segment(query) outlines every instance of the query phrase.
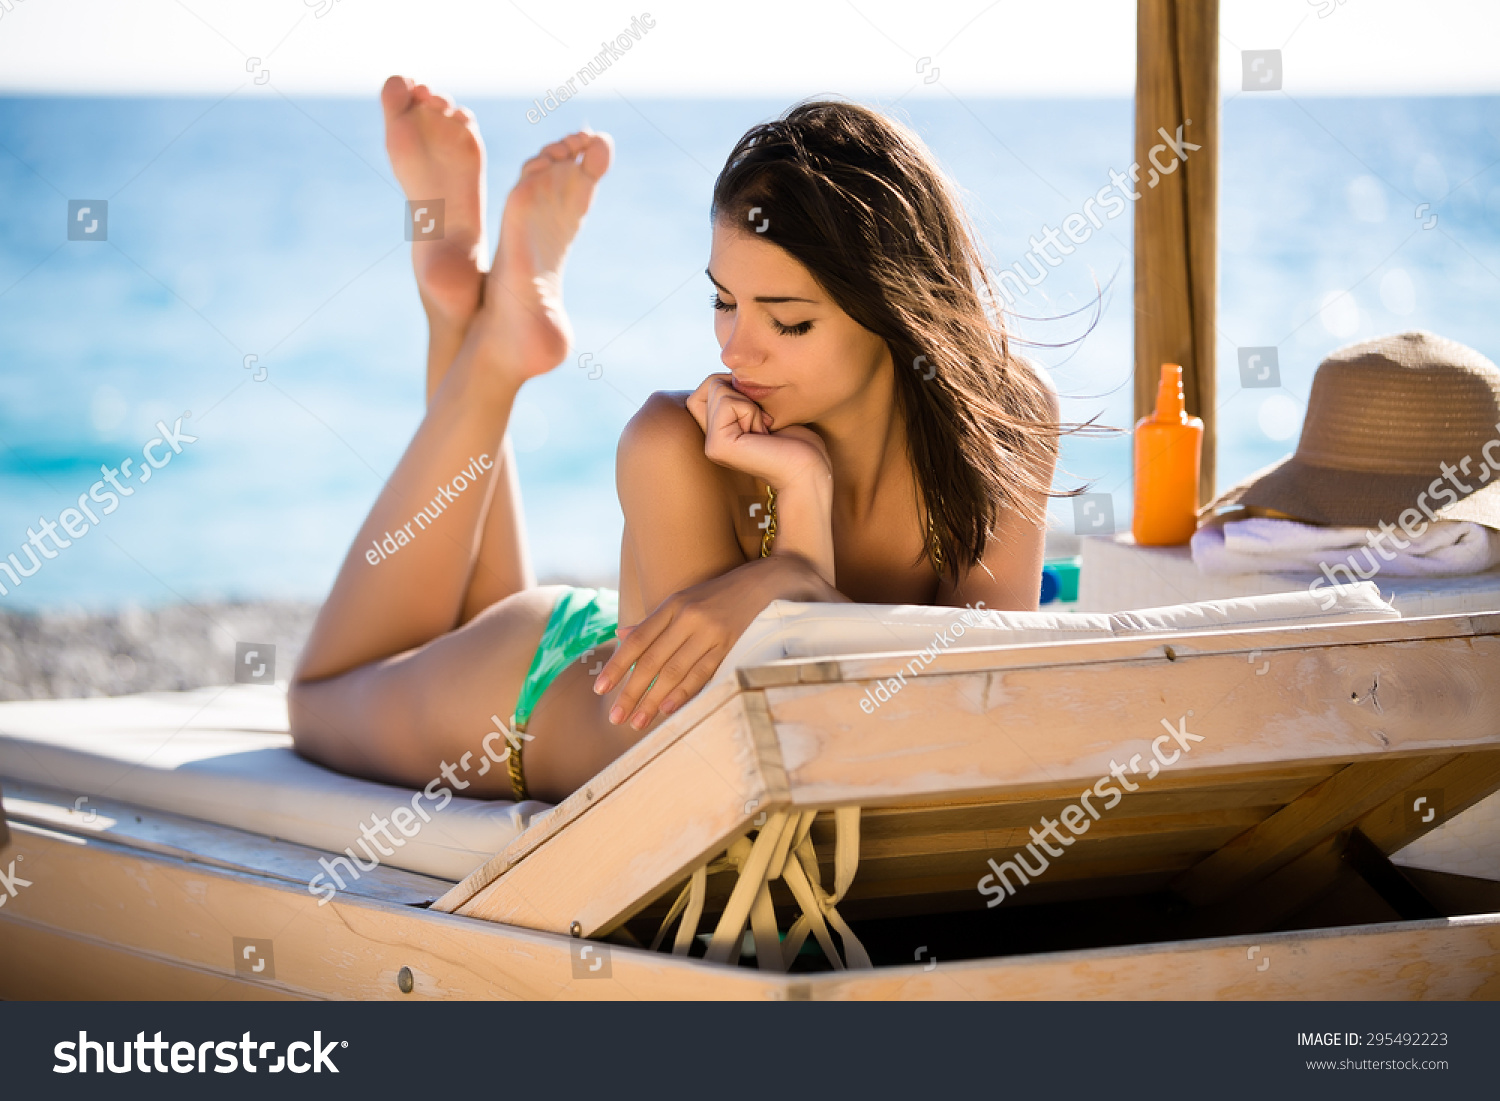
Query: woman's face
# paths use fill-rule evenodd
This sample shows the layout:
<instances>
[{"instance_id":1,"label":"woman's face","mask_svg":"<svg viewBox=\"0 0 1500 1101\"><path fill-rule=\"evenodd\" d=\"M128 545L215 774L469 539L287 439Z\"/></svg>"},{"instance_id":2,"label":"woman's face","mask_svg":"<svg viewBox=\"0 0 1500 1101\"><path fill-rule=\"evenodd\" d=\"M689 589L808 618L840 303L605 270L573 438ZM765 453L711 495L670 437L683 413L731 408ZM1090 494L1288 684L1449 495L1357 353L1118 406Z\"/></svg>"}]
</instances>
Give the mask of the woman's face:
<instances>
[{"instance_id":1,"label":"woman's face","mask_svg":"<svg viewBox=\"0 0 1500 1101\"><path fill-rule=\"evenodd\" d=\"M820 422L867 391L871 380L891 363L886 343L848 316L819 285L807 268L783 250L748 230L719 221L714 226L708 274L714 285L715 329L724 366L732 373L735 388L760 405L771 418L773 429Z\"/></svg>"}]
</instances>

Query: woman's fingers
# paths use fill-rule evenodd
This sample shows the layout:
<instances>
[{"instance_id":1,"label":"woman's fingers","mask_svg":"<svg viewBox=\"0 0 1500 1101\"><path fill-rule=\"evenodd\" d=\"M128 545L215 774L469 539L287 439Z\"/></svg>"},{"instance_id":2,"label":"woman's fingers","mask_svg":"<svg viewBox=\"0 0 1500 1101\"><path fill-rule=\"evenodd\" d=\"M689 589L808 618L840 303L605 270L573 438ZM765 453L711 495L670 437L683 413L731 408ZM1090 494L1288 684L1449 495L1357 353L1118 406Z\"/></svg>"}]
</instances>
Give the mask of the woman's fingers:
<instances>
[{"instance_id":1,"label":"woman's fingers","mask_svg":"<svg viewBox=\"0 0 1500 1101\"><path fill-rule=\"evenodd\" d=\"M609 714L609 722L617 724L631 718L633 723L640 702L654 686L656 681L682 647L703 644L694 642L692 630L678 616L637 659ZM667 687L675 687L675 682Z\"/></svg>"},{"instance_id":2,"label":"woman's fingers","mask_svg":"<svg viewBox=\"0 0 1500 1101\"><path fill-rule=\"evenodd\" d=\"M624 679L625 675L645 650L671 623L674 617L675 604L669 600L644 620L628 630L628 635L624 637L594 683L594 693L601 695L606 694Z\"/></svg>"},{"instance_id":3,"label":"woman's fingers","mask_svg":"<svg viewBox=\"0 0 1500 1101\"><path fill-rule=\"evenodd\" d=\"M750 439L765 441L771 437L769 419L759 405L725 385L710 400L708 410L708 428L705 433L705 454L716 463L749 473L759 474L758 468L747 464L743 449ZM758 450L762 445L758 443L751 446Z\"/></svg>"},{"instance_id":4,"label":"woman's fingers","mask_svg":"<svg viewBox=\"0 0 1500 1101\"><path fill-rule=\"evenodd\" d=\"M705 379L687 400L686 406L704 432L708 433L710 400L717 387L727 385L730 375L723 373L716 373Z\"/></svg>"},{"instance_id":5,"label":"woman's fingers","mask_svg":"<svg viewBox=\"0 0 1500 1101\"><path fill-rule=\"evenodd\" d=\"M623 706L631 686L627 685L626 693L622 693L617 705L622 707L622 714L629 714L629 724L634 730L644 730L656 716L661 703L672 693L686 686L687 679L700 666L710 650L715 649L712 642L689 637L662 663L659 671L648 682L639 663L632 682L640 678L647 689L627 707ZM665 650L666 639L660 645Z\"/></svg>"},{"instance_id":6,"label":"woman's fingers","mask_svg":"<svg viewBox=\"0 0 1500 1101\"><path fill-rule=\"evenodd\" d=\"M670 715L700 691L717 671L725 655L714 649L703 655L676 687L670 690L662 700L659 710L664 715Z\"/></svg>"}]
</instances>

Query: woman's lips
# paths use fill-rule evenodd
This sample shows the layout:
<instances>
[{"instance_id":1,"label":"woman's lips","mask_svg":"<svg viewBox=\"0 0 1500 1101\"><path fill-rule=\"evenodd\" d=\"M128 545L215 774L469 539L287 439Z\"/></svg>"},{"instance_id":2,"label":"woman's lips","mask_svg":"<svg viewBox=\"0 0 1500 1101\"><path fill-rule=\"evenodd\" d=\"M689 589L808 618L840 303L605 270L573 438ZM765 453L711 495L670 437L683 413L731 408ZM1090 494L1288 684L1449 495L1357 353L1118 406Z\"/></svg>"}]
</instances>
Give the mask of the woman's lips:
<instances>
[{"instance_id":1,"label":"woman's lips","mask_svg":"<svg viewBox=\"0 0 1500 1101\"><path fill-rule=\"evenodd\" d=\"M760 403L777 391L780 387L757 385L737 378L732 380L732 385L737 391L756 403Z\"/></svg>"}]
</instances>

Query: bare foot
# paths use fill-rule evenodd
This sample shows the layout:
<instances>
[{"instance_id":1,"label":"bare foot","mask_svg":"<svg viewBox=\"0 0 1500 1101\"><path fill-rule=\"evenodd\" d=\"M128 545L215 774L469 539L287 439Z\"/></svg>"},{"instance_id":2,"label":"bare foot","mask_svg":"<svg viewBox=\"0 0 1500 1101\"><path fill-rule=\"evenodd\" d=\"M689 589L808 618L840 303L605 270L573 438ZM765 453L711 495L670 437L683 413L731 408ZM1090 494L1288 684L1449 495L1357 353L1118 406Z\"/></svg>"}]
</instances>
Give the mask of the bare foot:
<instances>
[{"instance_id":1,"label":"bare foot","mask_svg":"<svg viewBox=\"0 0 1500 1101\"><path fill-rule=\"evenodd\" d=\"M386 124L386 144L393 170L409 201L444 199L444 234L440 240L413 243L412 255L418 289L429 315L462 331L478 307L484 276L484 149L473 114L405 77L391 76L380 93Z\"/></svg>"},{"instance_id":2,"label":"bare foot","mask_svg":"<svg viewBox=\"0 0 1500 1101\"><path fill-rule=\"evenodd\" d=\"M477 323L485 326L486 339L496 341L523 381L557 366L567 355L573 333L562 303L562 276L566 253L591 203L596 184L610 166L613 140L606 134L577 132L549 145L523 165L518 182L508 196L502 219L499 244L484 292L484 305Z\"/></svg>"}]
</instances>

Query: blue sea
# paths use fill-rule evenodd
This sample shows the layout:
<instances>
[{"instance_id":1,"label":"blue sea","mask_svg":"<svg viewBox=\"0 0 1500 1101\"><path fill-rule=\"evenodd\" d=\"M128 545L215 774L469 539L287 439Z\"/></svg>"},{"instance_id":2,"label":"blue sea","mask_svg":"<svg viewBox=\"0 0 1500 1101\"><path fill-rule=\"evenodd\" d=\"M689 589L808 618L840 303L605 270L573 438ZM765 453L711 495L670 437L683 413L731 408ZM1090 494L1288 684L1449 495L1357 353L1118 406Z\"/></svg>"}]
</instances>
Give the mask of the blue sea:
<instances>
[{"instance_id":1,"label":"blue sea","mask_svg":"<svg viewBox=\"0 0 1500 1101\"><path fill-rule=\"evenodd\" d=\"M404 202L385 162L379 107L370 99L0 98L0 558L26 541L26 527L57 518L102 476L178 420L196 438L91 530L0 599L0 608L110 607L212 598L320 598L422 413L425 332L403 238ZM1426 327L1500 358L1500 99L1486 98L1306 99L1241 94L1223 106L1219 326L1219 483L1225 486L1292 449L1315 365L1335 346L1385 332ZM567 363L525 391L514 428L530 537L541 576L603 579L615 575L621 522L613 487L614 444L623 425L652 390L691 388L719 366L706 278L709 192L717 169L741 131L787 106L771 101L625 100L567 106L533 126L521 101L474 102L489 150L492 215L496 216L519 163L542 143L585 123L615 134L618 156L568 264L567 297L581 352L602 372ZM910 100L891 108L921 134L961 186L994 267L1006 267L1131 163L1131 101L962 101ZM1129 427L1132 324L1131 214L1128 209L1069 256L1017 306L1030 355L1051 369L1069 418ZM1117 525L1129 523L1129 438L1069 439L1058 484L1113 493ZM1237 348L1276 347L1280 387L1242 388ZM1071 531L1071 505L1054 508L1058 528Z\"/></svg>"}]
</instances>

